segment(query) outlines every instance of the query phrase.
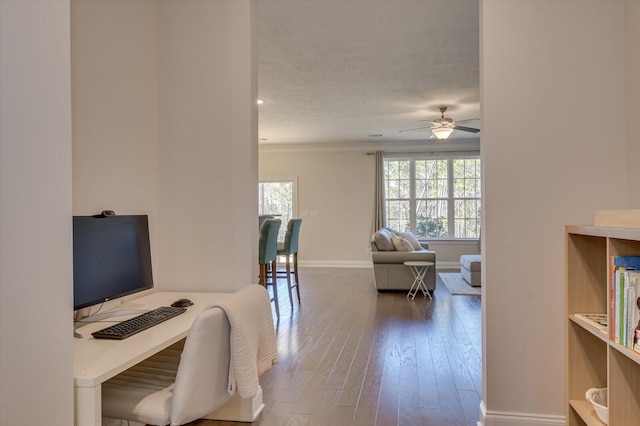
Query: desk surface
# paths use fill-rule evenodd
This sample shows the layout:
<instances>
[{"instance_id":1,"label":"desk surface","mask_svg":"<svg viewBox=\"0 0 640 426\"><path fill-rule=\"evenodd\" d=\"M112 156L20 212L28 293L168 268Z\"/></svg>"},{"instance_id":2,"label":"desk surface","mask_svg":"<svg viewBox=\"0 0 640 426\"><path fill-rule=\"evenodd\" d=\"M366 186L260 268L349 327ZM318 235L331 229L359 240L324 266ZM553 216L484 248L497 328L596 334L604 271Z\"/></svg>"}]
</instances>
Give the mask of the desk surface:
<instances>
[{"instance_id":1,"label":"desk surface","mask_svg":"<svg viewBox=\"0 0 640 426\"><path fill-rule=\"evenodd\" d=\"M94 339L90 333L114 324L106 321L90 323L76 330L84 337L74 339L74 387L94 387L176 342L186 337L196 317L207 307L226 297L230 293L197 293L175 292L156 292L137 299L126 301L112 311L140 310L153 309L162 306L168 306L174 301L181 298L187 298L193 301L194 305L188 308L186 312L123 340L99 339ZM122 321L136 315L114 317L111 321Z\"/></svg>"}]
</instances>

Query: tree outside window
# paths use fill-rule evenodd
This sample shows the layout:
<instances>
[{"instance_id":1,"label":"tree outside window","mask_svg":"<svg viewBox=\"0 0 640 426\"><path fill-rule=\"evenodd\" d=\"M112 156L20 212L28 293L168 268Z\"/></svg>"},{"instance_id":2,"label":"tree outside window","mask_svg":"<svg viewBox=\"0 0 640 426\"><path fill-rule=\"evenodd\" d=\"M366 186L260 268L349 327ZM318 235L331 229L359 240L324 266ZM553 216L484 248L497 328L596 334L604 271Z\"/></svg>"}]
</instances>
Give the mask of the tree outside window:
<instances>
[{"instance_id":1,"label":"tree outside window","mask_svg":"<svg viewBox=\"0 0 640 426\"><path fill-rule=\"evenodd\" d=\"M449 157L429 158L417 158L385 159L385 190L387 215L386 220L387 226L402 231L410 230L420 238L439 239L477 239L480 234L481 183L480 168L480 160L474 157L464 158Z\"/></svg>"},{"instance_id":2,"label":"tree outside window","mask_svg":"<svg viewBox=\"0 0 640 426\"><path fill-rule=\"evenodd\" d=\"M278 240L283 241L285 236L287 223L297 212L295 203L296 199L295 194L296 187L294 178L277 179L261 181L259 184L259 215L275 215L276 218L281 219L282 223L279 232Z\"/></svg>"}]
</instances>

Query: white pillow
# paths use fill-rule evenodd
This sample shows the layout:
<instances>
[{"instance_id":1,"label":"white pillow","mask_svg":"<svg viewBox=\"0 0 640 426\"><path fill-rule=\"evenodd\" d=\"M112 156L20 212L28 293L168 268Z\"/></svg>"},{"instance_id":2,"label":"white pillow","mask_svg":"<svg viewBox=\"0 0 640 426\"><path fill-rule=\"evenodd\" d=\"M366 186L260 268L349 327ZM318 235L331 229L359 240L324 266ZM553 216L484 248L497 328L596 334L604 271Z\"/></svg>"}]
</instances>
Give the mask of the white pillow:
<instances>
[{"instance_id":1,"label":"white pillow","mask_svg":"<svg viewBox=\"0 0 640 426\"><path fill-rule=\"evenodd\" d=\"M415 235L410 231L405 231L407 232L401 232L400 231L399 236L409 241L413 247L414 250L417 251L422 250L423 247L421 245L419 241Z\"/></svg>"},{"instance_id":2,"label":"white pillow","mask_svg":"<svg viewBox=\"0 0 640 426\"><path fill-rule=\"evenodd\" d=\"M391 239L391 236L387 230L381 229L374 234L374 241L376 245L380 251L394 251L395 249L394 245Z\"/></svg>"},{"instance_id":3,"label":"white pillow","mask_svg":"<svg viewBox=\"0 0 640 426\"><path fill-rule=\"evenodd\" d=\"M396 251L403 252L408 252L415 251L412 244L406 239L398 236L396 235L391 235L391 239L396 250Z\"/></svg>"}]
</instances>

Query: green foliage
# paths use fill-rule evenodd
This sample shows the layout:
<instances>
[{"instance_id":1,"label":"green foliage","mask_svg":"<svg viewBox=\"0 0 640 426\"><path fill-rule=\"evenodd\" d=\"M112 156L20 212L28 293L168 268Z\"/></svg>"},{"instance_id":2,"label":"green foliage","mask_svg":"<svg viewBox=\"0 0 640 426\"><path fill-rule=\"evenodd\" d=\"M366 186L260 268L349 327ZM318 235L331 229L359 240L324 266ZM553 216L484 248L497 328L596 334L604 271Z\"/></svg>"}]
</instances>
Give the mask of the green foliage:
<instances>
[{"instance_id":1,"label":"green foliage","mask_svg":"<svg viewBox=\"0 0 640 426\"><path fill-rule=\"evenodd\" d=\"M416 233L419 237L442 238L447 237L447 218L428 218L424 216L420 216L417 218L416 229Z\"/></svg>"}]
</instances>

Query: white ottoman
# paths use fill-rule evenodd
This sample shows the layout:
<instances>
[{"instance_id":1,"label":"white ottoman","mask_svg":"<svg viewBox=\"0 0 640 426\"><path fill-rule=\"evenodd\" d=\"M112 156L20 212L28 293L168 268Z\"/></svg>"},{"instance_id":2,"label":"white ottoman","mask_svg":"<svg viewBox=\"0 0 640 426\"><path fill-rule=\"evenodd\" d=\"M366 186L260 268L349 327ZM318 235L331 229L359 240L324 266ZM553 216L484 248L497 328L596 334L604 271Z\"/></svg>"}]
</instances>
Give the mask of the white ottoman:
<instances>
[{"instance_id":1,"label":"white ottoman","mask_svg":"<svg viewBox=\"0 0 640 426\"><path fill-rule=\"evenodd\" d=\"M466 281L472 286L476 287L481 285L481 255L463 255L460 257L461 271L462 278Z\"/></svg>"}]
</instances>

